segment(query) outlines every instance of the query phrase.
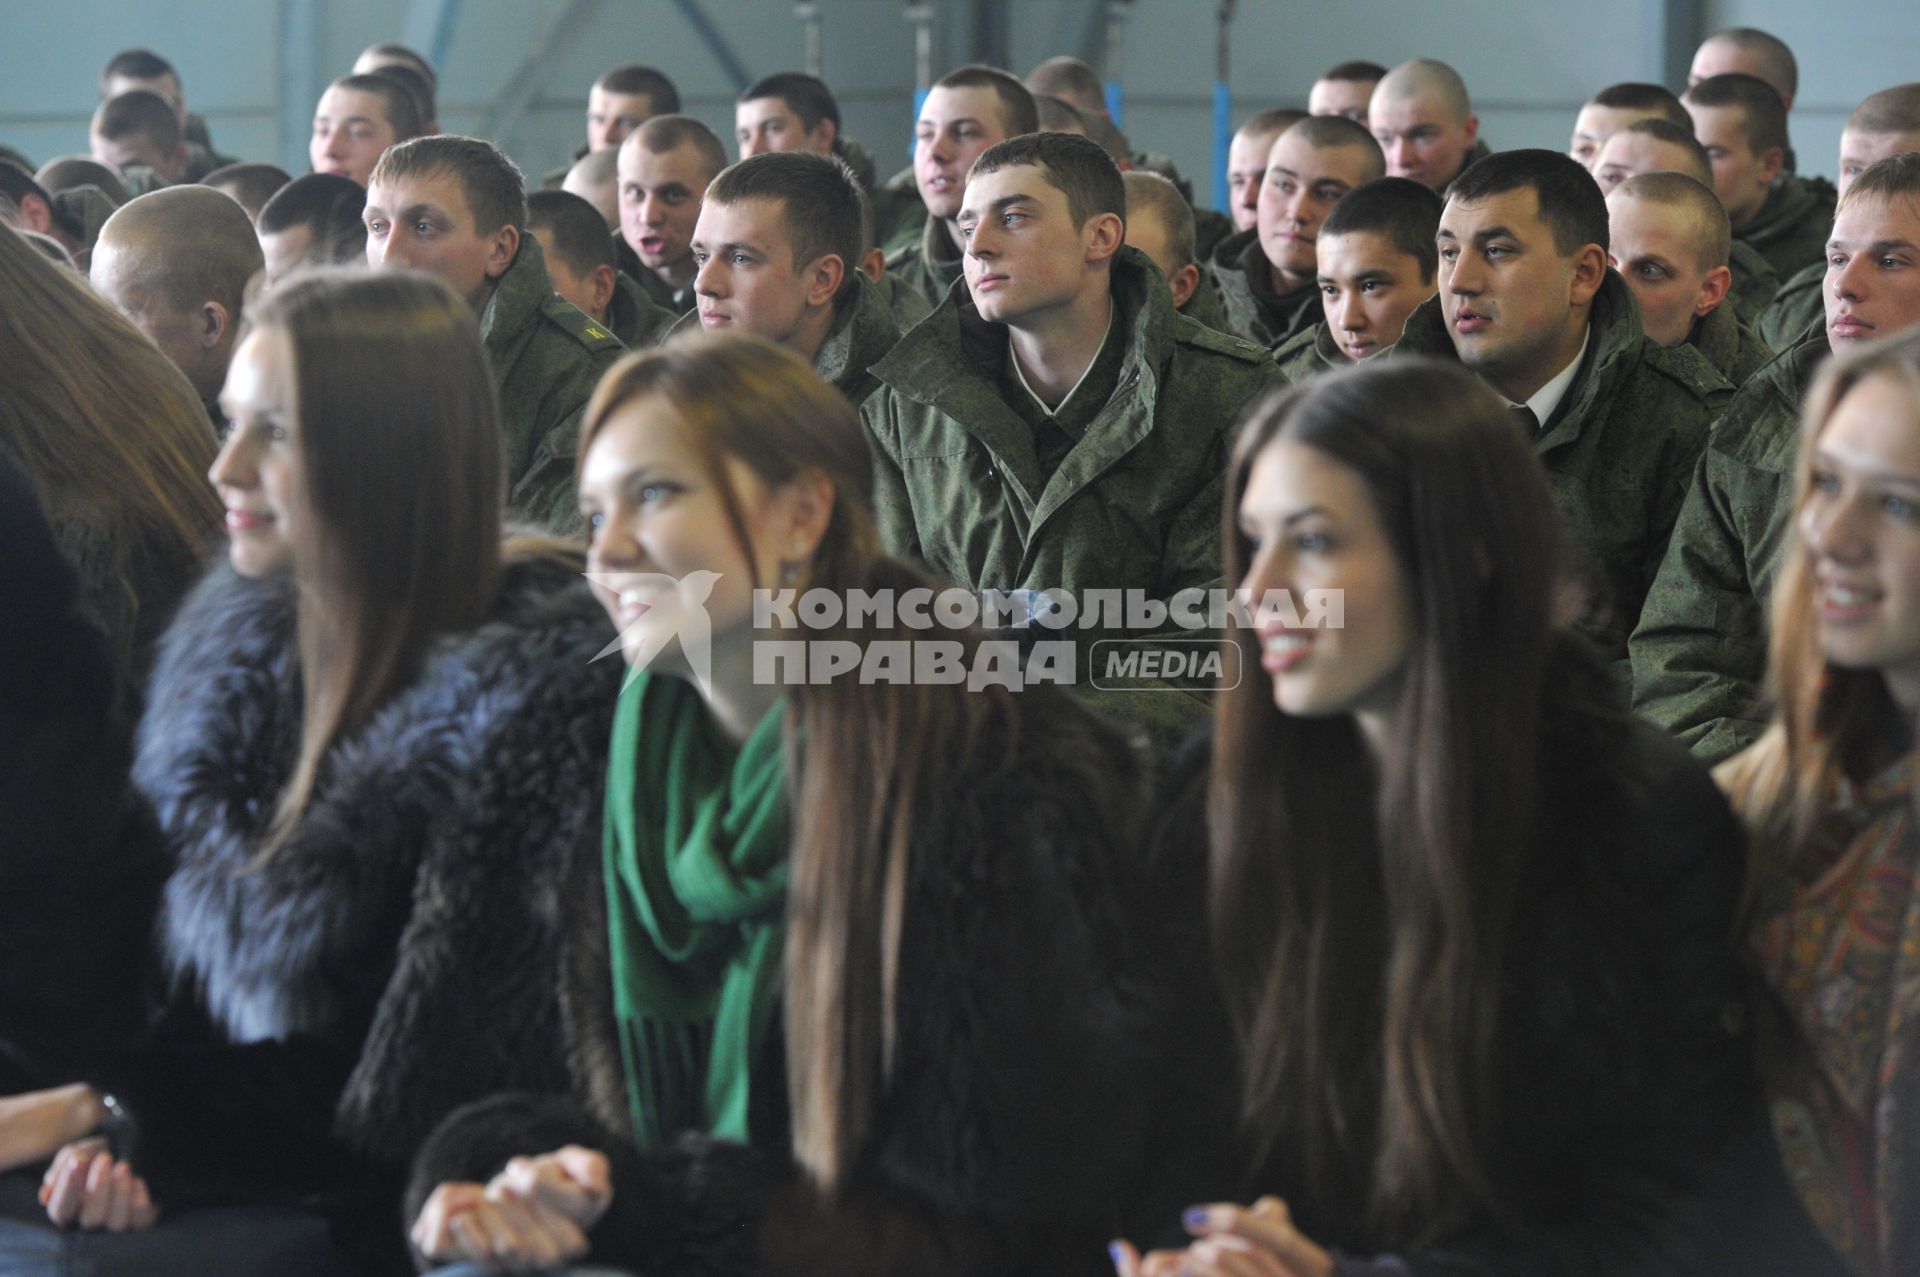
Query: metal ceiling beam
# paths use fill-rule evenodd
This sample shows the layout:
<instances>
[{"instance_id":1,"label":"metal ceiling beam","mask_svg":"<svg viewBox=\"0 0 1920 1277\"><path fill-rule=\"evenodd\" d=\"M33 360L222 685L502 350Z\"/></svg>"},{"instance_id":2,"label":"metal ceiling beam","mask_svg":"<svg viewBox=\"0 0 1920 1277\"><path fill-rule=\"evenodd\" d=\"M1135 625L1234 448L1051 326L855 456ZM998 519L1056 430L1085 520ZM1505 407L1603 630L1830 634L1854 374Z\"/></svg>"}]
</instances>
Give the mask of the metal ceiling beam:
<instances>
[{"instance_id":1,"label":"metal ceiling beam","mask_svg":"<svg viewBox=\"0 0 1920 1277\"><path fill-rule=\"evenodd\" d=\"M320 0L280 0L279 11L278 84L278 148L283 166L290 173L304 173L310 168L307 141L311 134L311 122L321 91L321 71L318 61L322 44Z\"/></svg>"},{"instance_id":2,"label":"metal ceiling beam","mask_svg":"<svg viewBox=\"0 0 1920 1277\"><path fill-rule=\"evenodd\" d=\"M403 24L401 42L422 53L437 70L441 65L450 46L453 32L461 10L461 0L409 0L408 10Z\"/></svg>"},{"instance_id":3,"label":"metal ceiling beam","mask_svg":"<svg viewBox=\"0 0 1920 1277\"><path fill-rule=\"evenodd\" d=\"M673 0L676 6L733 82L736 91L744 91L754 80L728 39L707 13L700 0Z\"/></svg>"},{"instance_id":4,"label":"metal ceiling beam","mask_svg":"<svg viewBox=\"0 0 1920 1277\"><path fill-rule=\"evenodd\" d=\"M511 133L551 73L600 7L600 0L569 0L568 4L556 17L509 78L497 97L495 106L482 125L479 134L510 150Z\"/></svg>"},{"instance_id":5,"label":"metal ceiling beam","mask_svg":"<svg viewBox=\"0 0 1920 1277\"><path fill-rule=\"evenodd\" d=\"M1650 78L1678 92L1684 91L1694 52L1705 35L1706 20L1703 0L1644 0L1644 19L1642 25L1644 35L1643 62Z\"/></svg>"}]
</instances>

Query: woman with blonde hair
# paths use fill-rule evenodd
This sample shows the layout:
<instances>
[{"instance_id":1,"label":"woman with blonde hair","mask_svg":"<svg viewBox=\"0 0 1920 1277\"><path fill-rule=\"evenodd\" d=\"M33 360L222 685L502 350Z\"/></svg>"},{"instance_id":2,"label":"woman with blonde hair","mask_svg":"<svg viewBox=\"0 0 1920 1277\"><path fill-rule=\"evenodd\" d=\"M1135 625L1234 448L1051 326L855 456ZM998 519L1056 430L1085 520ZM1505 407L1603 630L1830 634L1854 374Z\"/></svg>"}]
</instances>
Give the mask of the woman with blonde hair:
<instances>
[{"instance_id":1,"label":"woman with blonde hair","mask_svg":"<svg viewBox=\"0 0 1920 1277\"><path fill-rule=\"evenodd\" d=\"M0 443L35 485L63 551L81 574L83 601L107 632L124 670L143 671L149 650L196 573L220 526L220 504L205 476L218 446L206 414L185 378L143 334L92 291L84 277L56 266L14 231L0 224L0 397Z\"/></svg>"},{"instance_id":2,"label":"woman with blonde hair","mask_svg":"<svg viewBox=\"0 0 1920 1277\"><path fill-rule=\"evenodd\" d=\"M1718 771L1752 836L1754 922L1749 934L1768 992L1762 1055L1778 1148L1812 1218L1857 1272L1882 1277L1920 1272L1920 898L1913 889L1920 866L1920 791L1915 784L1915 720L1920 711L1920 334L1906 334L1838 358L1824 371L1807 404L1796 487L1794 531L1772 600L1770 678L1777 709L1764 736Z\"/></svg>"},{"instance_id":3,"label":"woman with blonde hair","mask_svg":"<svg viewBox=\"0 0 1920 1277\"><path fill-rule=\"evenodd\" d=\"M415 1173L416 1242L427 1256L522 1271L580 1256L650 1272L1101 1273L1107 1236L1142 1171L1146 1088L1155 1051L1138 862L1130 844L1144 785L1127 740L1058 686L983 687L919 676L918 644L936 643L968 670L988 643L979 631L908 621L913 593L937 587L919 568L883 556L871 508L871 453L854 410L796 356L754 339L694 336L623 360L602 382L585 415L579 479L595 583L634 669L614 722L600 891L581 891L566 995L581 1112L551 1102L505 1101L459 1114L424 1151ZM792 628L763 613L755 591L789 589L805 599L889 598L885 613ZM885 676L869 660L822 678L819 651L882 653L901 655ZM782 676L771 658L787 643L817 650Z\"/></svg>"},{"instance_id":4,"label":"woman with blonde hair","mask_svg":"<svg viewBox=\"0 0 1920 1277\"><path fill-rule=\"evenodd\" d=\"M407 1158L436 1121L460 1104L513 1085L561 1085L557 916L570 853L597 812L618 663L594 660L612 636L570 546L502 539L503 480L497 395L470 312L446 286L422 274L317 273L285 283L251 309L221 397L234 426L209 474L226 508L230 553L194 588L160 646L132 773L172 858L155 933L170 1000L151 1040L83 1063L74 1084L0 1104L0 1168L55 1155L39 1197L70 1252L48 1258L148 1273L270 1270L318 1204L357 1274L406 1270L393 1212ZM195 1212L204 1205L275 1208L269 1222ZM162 1262L199 1228L208 1230L198 1263Z\"/></svg>"}]
</instances>

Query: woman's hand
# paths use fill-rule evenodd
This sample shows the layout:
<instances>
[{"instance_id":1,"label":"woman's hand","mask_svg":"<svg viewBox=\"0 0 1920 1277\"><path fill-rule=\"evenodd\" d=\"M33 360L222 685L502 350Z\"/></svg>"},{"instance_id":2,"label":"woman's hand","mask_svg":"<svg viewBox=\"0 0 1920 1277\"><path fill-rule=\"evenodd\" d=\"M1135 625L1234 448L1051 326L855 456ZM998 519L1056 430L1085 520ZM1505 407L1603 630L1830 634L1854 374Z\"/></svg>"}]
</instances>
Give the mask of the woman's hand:
<instances>
[{"instance_id":1,"label":"woman's hand","mask_svg":"<svg viewBox=\"0 0 1920 1277\"><path fill-rule=\"evenodd\" d=\"M64 1147L93 1133L105 1123L108 1115L96 1092L84 1083L0 1098L0 1173L43 1161Z\"/></svg>"},{"instance_id":2,"label":"woman's hand","mask_svg":"<svg viewBox=\"0 0 1920 1277\"><path fill-rule=\"evenodd\" d=\"M515 1159L487 1185L454 1182L440 1185L428 1199L411 1233L416 1249L435 1262L470 1261L494 1272L535 1273L586 1256L589 1248L586 1235L612 1202L608 1163L603 1154L573 1145L539 1157Z\"/></svg>"},{"instance_id":3,"label":"woman's hand","mask_svg":"<svg viewBox=\"0 0 1920 1277\"><path fill-rule=\"evenodd\" d=\"M131 1170L130 1164L113 1158L104 1140L87 1139L62 1147L43 1179L38 1198L56 1226L120 1233L150 1229L160 1217L145 1181Z\"/></svg>"},{"instance_id":4,"label":"woman's hand","mask_svg":"<svg viewBox=\"0 0 1920 1277\"><path fill-rule=\"evenodd\" d=\"M1142 1257L1126 1242L1115 1242L1113 1252L1118 1277L1334 1277L1333 1256L1295 1229L1283 1200L1266 1196L1247 1209L1226 1203L1194 1208L1185 1214L1183 1223L1198 1240L1183 1251L1156 1251Z\"/></svg>"}]
</instances>

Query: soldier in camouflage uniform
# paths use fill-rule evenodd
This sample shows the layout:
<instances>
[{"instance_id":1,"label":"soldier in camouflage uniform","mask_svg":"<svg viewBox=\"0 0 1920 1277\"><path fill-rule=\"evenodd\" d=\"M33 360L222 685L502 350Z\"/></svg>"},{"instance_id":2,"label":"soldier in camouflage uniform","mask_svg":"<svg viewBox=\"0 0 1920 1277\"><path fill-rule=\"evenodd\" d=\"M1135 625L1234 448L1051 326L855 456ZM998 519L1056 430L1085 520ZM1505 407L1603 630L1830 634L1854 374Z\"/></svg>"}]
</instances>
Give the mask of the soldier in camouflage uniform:
<instances>
[{"instance_id":1,"label":"soldier in camouflage uniform","mask_svg":"<svg viewBox=\"0 0 1920 1277\"><path fill-rule=\"evenodd\" d=\"M927 215L918 240L888 256L886 271L925 297L931 307L939 307L962 272L962 241L956 221L970 166L979 155L1001 140L1037 131L1038 111L1032 95L1017 79L993 68L969 65L947 74L929 92L916 123L913 174Z\"/></svg>"},{"instance_id":2,"label":"soldier in camouflage uniform","mask_svg":"<svg viewBox=\"0 0 1920 1277\"><path fill-rule=\"evenodd\" d=\"M1907 152L1920 151L1920 83L1909 83L1871 94L1852 112L1841 136L1837 182L1842 197L1853 179L1874 162ZM1762 339L1781 349L1825 317L1822 290L1827 266L1823 258L1788 278L1754 326Z\"/></svg>"},{"instance_id":3,"label":"soldier in camouflage uniform","mask_svg":"<svg viewBox=\"0 0 1920 1277\"><path fill-rule=\"evenodd\" d=\"M400 144L384 152L370 179L365 213L368 262L377 267L424 270L445 280L473 306L500 391L509 515L570 536L582 528L573 486L580 418L598 379L626 350L616 336L552 291L539 242L526 232L525 184L518 170L490 142L438 134Z\"/></svg>"},{"instance_id":4,"label":"soldier in camouflage uniform","mask_svg":"<svg viewBox=\"0 0 1920 1277\"><path fill-rule=\"evenodd\" d=\"M541 178L541 189L562 189L569 169L592 152L619 148L625 139L655 116L678 114L681 110L680 95L672 80L656 68L630 63L605 72L591 85L587 102L585 143L572 154L568 162L551 170Z\"/></svg>"},{"instance_id":5,"label":"soldier in camouflage uniform","mask_svg":"<svg viewBox=\"0 0 1920 1277\"><path fill-rule=\"evenodd\" d=\"M1633 176L1616 186L1608 197L1611 240L1609 258L1637 300L1644 332L1662 346L1693 345L1732 385L1739 386L1773 355L1738 317L1729 294L1730 221L1713 190L1683 171L1654 171Z\"/></svg>"},{"instance_id":6,"label":"soldier in camouflage uniform","mask_svg":"<svg viewBox=\"0 0 1920 1277\"><path fill-rule=\"evenodd\" d=\"M1693 117L1695 134L1712 159L1714 187L1732 221L1734 236L1764 256L1784 281L1821 257L1837 194L1828 182L1794 176L1786 168L1789 147L1786 107L1777 89L1753 75L1732 73L1707 78L1691 86L1683 99Z\"/></svg>"},{"instance_id":7,"label":"soldier in camouflage uniform","mask_svg":"<svg viewBox=\"0 0 1920 1277\"><path fill-rule=\"evenodd\" d=\"M1920 326L1920 270L1903 264L1889 269L1877 245L1895 241L1920 244L1920 153L1880 161L1853 179L1835 217L1825 325L1811 328L1758 372L1736 395L1699 466L1673 538L1631 643L1635 707L1677 735L1702 762L1718 762L1752 743L1766 722L1759 694L1765 665L1766 606L1788 532L1801 409L1814 375L1831 350Z\"/></svg>"},{"instance_id":8,"label":"soldier in camouflage uniform","mask_svg":"<svg viewBox=\"0 0 1920 1277\"><path fill-rule=\"evenodd\" d=\"M528 194L528 233L540 241L546 271L554 291L604 327L611 329L628 349L637 349L657 343L674 323L676 315L652 303L639 286L617 269L614 242L599 211L584 199L569 192L542 190Z\"/></svg>"},{"instance_id":9,"label":"soldier in camouflage uniform","mask_svg":"<svg viewBox=\"0 0 1920 1277\"><path fill-rule=\"evenodd\" d=\"M1167 283L1176 309L1208 327L1226 332L1226 318L1216 290L1198 264L1193 211L1169 180L1156 173L1132 171L1122 174L1127 196L1126 242L1153 262Z\"/></svg>"},{"instance_id":10,"label":"soldier in camouflage uniform","mask_svg":"<svg viewBox=\"0 0 1920 1277\"><path fill-rule=\"evenodd\" d=\"M690 241L707 184L726 166L726 152L719 138L701 122L683 114L654 116L626 137L617 153L621 233L644 267L634 278L653 304L678 316L691 312L695 303L692 287L694 269Z\"/></svg>"},{"instance_id":11,"label":"soldier in camouflage uniform","mask_svg":"<svg viewBox=\"0 0 1920 1277\"><path fill-rule=\"evenodd\" d=\"M1435 293L1438 257L1435 241L1443 201L1428 188L1409 179L1386 177L1359 186L1336 203L1321 229L1317 245L1317 280L1327 318L1279 347L1274 357L1283 377L1290 385L1383 352L1400 340L1408 316Z\"/></svg>"},{"instance_id":12,"label":"soldier in camouflage uniform","mask_svg":"<svg viewBox=\"0 0 1920 1277\"><path fill-rule=\"evenodd\" d=\"M856 267L862 235L862 190L846 166L818 152L788 151L756 154L723 171L708 188L692 242L699 269L694 282L700 308L676 322L674 332L705 329L749 333L785 346L809 361L820 376L835 385L857 409L879 384L869 369L898 342L900 331L880 291Z\"/></svg>"},{"instance_id":13,"label":"soldier in camouflage uniform","mask_svg":"<svg viewBox=\"0 0 1920 1277\"><path fill-rule=\"evenodd\" d=\"M1587 607L1579 625L1609 658L1624 657L1626 641L1666 547L1692 468L1733 388L1690 347L1662 347L1643 333L1632 294L1606 263L1607 207L1590 175L1563 153L1521 149L1483 159L1453 184L1439 231L1439 294L1411 315L1394 353L1458 357L1514 405L1533 439L1568 527L1572 583L1583 587Z\"/></svg>"},{"instance_id":14,"label":"soldier in camouflage uniform","mask_svg":"<svg viewBox=\"0 0 1920 1277\"><path fill-rule=\"evenodd\" d=\"M1487 143L1478 136L1478 118L1473 114L1464 82L1453 68L1434 59L1414 58L1395 67L1378 83L1369 101L1368 126L1385 154L1388 174L1418 180L1443 196L1453 180L1475 163L1492 153Z\"/></svg>"}]
</instances>

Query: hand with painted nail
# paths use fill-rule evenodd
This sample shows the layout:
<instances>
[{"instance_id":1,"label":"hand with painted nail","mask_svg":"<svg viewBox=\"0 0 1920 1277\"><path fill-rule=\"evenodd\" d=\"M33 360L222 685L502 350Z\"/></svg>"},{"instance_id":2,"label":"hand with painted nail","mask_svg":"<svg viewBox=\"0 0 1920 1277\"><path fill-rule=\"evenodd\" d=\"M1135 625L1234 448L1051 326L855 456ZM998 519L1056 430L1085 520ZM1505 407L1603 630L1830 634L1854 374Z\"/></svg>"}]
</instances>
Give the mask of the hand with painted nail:
<instances>
[{"instance_id":1,"label":"hand with painted nail","mask_svg":"<svg viewBox=\"0 0 1920 1277\"><path fill-rule=\"evenodd\" d=\"M113 1158L104 1139L86 1139L67 1145L59 1151L45 1175L38 1196L51 1221L58 1226L119 1233L152 1229L160 1215L145 1181L127 1163Z\"/></svg>"},{"instance_id":2,"label":"hand with painted nail","mask_svg":"<svg viewBox=\"0 0 1920 1277\"><path fill-rule=\"evenodd\" d=\"M412 1241L424 1257L435 1262L469 1261L490 1272L537 1273L585 1256L590 1251L586 1234L610 1205L612 1189L605 1155L573 1145L539 1157L515 1159L487 1184L452 1182L439 1185L427 1200L412 1230Z\"/></svg>"},{"instance_id":3,"label":"hand with painted nail","mask_svg":"<svg viewBox=\"0 0 1920 1277\"><path fill-rule=\"evenodd\" d=\"M1331 1254L1297 1231L1284 1200L1269 1195L1245 1209L1229 1203L1189 1209L1182 1221L1197 1240L1189 1247L1179 1272L1194 1277L1334 1277L1335 1265Z\"/></svg>"}]
</instances>

